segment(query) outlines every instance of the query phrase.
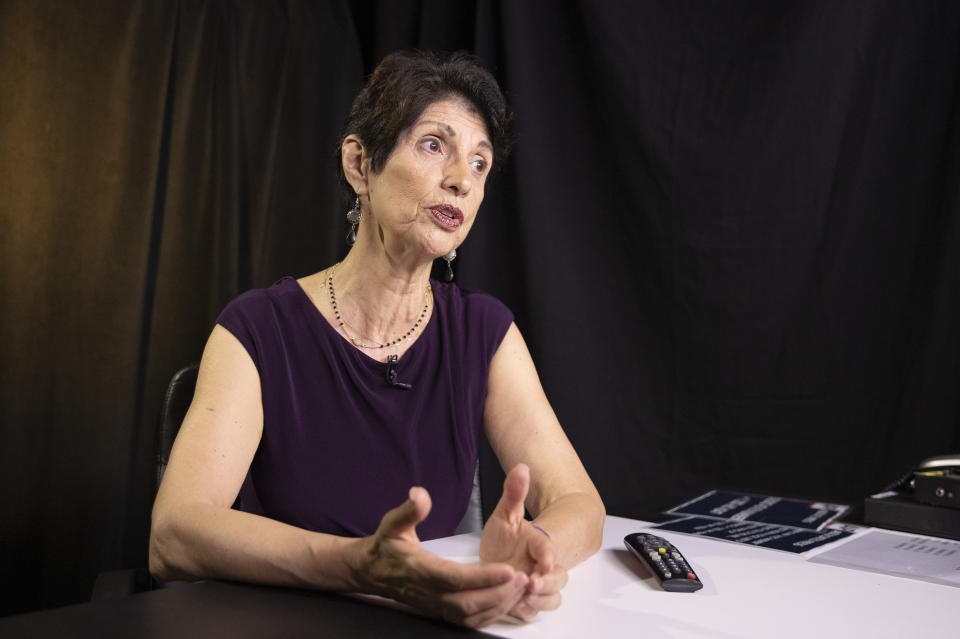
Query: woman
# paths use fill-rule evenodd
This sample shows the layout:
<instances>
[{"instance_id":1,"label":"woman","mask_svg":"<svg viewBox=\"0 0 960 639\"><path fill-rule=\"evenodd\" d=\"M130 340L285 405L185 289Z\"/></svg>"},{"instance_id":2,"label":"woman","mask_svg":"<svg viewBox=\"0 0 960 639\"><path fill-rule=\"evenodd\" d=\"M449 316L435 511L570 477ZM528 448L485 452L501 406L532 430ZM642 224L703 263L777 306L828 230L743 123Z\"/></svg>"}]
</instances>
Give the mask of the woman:
<instances>
[{"instance_id":1,"label":"woman","mask_svg":"<svg viewBox=\"0 0 960 639\"><path fill-rule=\"evenodd\" d=\"M493 77L465 55L442 60L425 53L396 53L380 63L350 111L341 144L342 180L350 189L353 246L343 262L300 280L284 279L269 288L247 292L225 308L204 349L195 396L179 434L154 507L150 546L150 571L160 579L222 578L383 595L460 624L479 627L506 613L525 619L558 606L567 569L596 551L602 539L603 503L547 403L525 344L507 309L492 297L429 280L431 263L440 256L450 261L475 220L489 173L507 154L509 112ZM479 565L463 565L443 560L420 547L419 540L452 534L469 500L481 426L507 473L502 497L482 532ZM525 506L535 519L524 520Z\"/></svg>"}]
</instances>

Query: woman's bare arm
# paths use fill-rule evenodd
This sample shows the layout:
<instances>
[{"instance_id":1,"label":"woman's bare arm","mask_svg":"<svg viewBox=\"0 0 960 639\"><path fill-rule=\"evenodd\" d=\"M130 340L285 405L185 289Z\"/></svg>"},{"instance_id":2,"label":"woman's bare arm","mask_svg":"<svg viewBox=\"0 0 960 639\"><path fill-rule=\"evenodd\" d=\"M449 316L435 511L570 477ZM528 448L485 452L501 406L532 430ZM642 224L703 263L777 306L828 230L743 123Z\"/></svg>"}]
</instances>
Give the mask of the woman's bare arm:
<instances>
[{"instance_id":1,"label":"woman's bare arm","mask_svg":"<svg viewBox=\"0 0 960 639\"><path fill-rule=\"evenodd\" d=\"M509 470L501 500L485 528L481 546L481 558L508 562L532 575L531 595L515 614L528 618L539 609L550 609L560 604L559 591L566 582L566 570L594 553L601 545L605 510L599 495L559 423L544 393L528 350L517 327L512 324L492 361L484 419L487 437L503 468ZM532 523L523 521L524 505L534 518ZM512 545L514 549L509 553L504 552Z\"/></svg>"},{"instance_id":2,"label":"woman's bare arm","mask_svg":"<svg viewBox=\"0 0 960 639\"><path fill-rule=\"evenodd\" d=\"M276 584L347 589L355 587L347 560L350 544L357 541L325 535L316 535L272 520L231 509L260 440L263 423L259 376L251 358L233 335L218 325L213 331L204 352L194 398L180 430L153 508L150 548L150 571L161 580L220 577Z\"/></svg>"}]
</instances>

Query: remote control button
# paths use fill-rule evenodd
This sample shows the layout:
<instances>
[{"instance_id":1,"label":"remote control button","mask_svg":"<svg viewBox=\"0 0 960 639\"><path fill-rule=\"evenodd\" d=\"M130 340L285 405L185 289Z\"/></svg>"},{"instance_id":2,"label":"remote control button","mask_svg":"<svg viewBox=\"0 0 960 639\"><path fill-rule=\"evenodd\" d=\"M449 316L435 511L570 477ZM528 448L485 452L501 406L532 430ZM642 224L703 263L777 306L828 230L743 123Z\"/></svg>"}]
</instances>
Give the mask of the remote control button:
<instances>
[{"instance_id":1,"label":"remote control button","mask_svg":"<svg viewBox=\"0 0 960 639\"><path fill-rule=\"evenodd\" d=\"M690 579L697 579L696 575L694 573L690 572L687 573L687 578Z\"/></svg>"}]
</instances>

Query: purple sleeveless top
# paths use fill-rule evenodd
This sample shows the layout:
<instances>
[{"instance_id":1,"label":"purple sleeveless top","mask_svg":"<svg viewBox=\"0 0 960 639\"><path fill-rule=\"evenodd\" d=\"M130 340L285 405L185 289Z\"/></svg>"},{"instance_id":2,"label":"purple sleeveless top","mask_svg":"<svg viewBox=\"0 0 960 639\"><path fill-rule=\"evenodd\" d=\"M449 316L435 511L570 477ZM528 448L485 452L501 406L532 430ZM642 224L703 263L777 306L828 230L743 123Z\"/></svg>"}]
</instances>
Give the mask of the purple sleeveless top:
<instances>
[{"instance_id":1,"label":"purple sleeveless top","mask_svg":"<svg viewBox=\"0 0 960 639\"><path fill-rule=\"evenodd\" d=\"M376 361L350 344L329 324L294 278L285 278L268 288L248 291L231 302L216 320L243 344L259 371L264 417L263 436L240 492L238 508L310 530L346 536L365 536L374 533L384 512L404 502L411 485L425 486L432 498L432 512L416 529L422 540L450 535L461 520L468 505L477 457L490 363L513 319L511 312L492 296L433 281L434 311L422 333L396 364L397 380L413 385L408 391L390 385L387 380L387 364Z\"/></svg>"}]
</instances>

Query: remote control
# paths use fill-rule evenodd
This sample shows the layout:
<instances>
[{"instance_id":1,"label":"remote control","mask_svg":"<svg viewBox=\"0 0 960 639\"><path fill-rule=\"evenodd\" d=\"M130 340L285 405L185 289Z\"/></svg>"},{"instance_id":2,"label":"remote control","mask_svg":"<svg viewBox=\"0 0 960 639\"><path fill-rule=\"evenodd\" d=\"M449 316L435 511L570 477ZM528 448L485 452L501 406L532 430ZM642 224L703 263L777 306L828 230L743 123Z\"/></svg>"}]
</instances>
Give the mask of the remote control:
<instances>
[{"instance_id":1,"label":"remote control","mask_svg":"<svg viewBox=\"0 0 960 639\"><path fill-rule=\"evenodd\" d=\"M658 580L663 590L671 592L693 592L701 589L703 585L678 549L665 539L651 534L641 533L630 533L624 539L626 547L646 565Z\"/></svg>"}]
</instances>

